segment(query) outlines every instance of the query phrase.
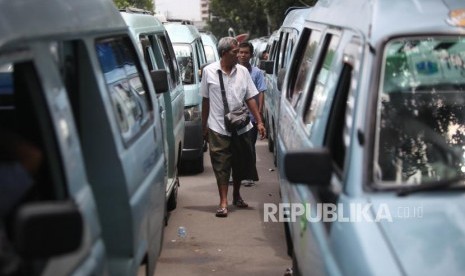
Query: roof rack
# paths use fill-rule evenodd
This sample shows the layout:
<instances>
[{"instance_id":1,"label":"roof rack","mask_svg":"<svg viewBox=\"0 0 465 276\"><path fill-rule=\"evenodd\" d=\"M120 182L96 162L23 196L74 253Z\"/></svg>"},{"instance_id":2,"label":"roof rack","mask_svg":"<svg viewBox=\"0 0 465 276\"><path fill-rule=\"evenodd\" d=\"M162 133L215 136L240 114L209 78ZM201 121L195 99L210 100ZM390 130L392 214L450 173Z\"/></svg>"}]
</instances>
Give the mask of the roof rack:
<instances>
[{"instance_id":1,"label":"roof rack","mask_svg":"<svg viewBox=\"0 0 465 276\"><path fill-rule=\"evenodd\" d=\"M118 10L121 11L129 13L134 13L145 14L154 15L154 13L155 12L133 7L126 7Z\"/></svg>"},{"instance_id":2,"label":"roof rack","mask_svg":"<svg viewBox=\"0 0 465 276\"><path fill-rule=\"evenodd\" d=\"M167 19L167 22L170 22L179 23L183 25L194 25L192 21L191 20L179 19Z\"/></svg>"}]
</instances>

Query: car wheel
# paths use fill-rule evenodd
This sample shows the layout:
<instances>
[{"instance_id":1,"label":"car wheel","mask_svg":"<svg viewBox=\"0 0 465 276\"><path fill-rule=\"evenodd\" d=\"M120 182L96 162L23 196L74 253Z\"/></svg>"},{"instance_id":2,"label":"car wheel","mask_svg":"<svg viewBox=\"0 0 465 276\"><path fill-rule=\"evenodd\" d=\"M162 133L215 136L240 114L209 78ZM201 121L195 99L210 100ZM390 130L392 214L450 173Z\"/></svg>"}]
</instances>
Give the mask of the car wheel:
<instances>
[{"instance_id":1,"label":"car wheel","mask_svg":"<svg viewBox=\"0 0 465 276\"><path fill-rule=\"evenodd\" d=\"M177 179L176 184L175 184L171 193L168 199L167 204L167 211L169 212L175 210L177 206L177 199L179 183L179 179Z\"/></svg>"}]
</instances>

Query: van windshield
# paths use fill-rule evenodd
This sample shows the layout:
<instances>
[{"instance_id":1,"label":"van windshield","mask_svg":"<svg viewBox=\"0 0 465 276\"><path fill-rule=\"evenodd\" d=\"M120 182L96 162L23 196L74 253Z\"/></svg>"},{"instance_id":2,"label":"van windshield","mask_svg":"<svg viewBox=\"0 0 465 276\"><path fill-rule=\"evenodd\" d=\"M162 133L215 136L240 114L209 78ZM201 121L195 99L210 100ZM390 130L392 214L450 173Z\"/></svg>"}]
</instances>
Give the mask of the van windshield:
<instances>
[{"instance_id":1,"label":"van windshield","mask_svg":"<svg viewBox=\"0 0 465 276\"><path fill-rule=\"evenodd\" d=\"M176 58L180 67L180 73L182 78L183 84L193 84L194 82L194 73L193 54L193 50L191 45L187 44L173 44L173 46L175 53Z\"/></svg>"},{"instance_id":2,"label":"van windshield","mask_svg":"<svg viewBox=\"0 0 465 276\"><path fill-rule=\"evenodd\" d=\"M454 178L464 175L465 169L465 37L456 36L454 37L429 37L409 39L399 39L389 42L385 48L380 81L377 111L378 109L374 162L374 181L381 185L396 185L400 187L411 185L419 185L429 182Z\"/></svg>"}]
</instances>

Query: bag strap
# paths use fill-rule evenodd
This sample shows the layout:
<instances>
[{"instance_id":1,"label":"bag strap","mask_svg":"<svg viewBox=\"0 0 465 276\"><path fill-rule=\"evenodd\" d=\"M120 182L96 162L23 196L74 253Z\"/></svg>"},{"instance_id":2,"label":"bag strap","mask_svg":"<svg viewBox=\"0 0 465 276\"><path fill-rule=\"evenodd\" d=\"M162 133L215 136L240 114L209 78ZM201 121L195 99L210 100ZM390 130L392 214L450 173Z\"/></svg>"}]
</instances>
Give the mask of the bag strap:
<instances>
[{"instance_id":1,"label":"bag strap","mask_svg":"<svg viewBox=\"0 0 465 276\"><path fill-rule=\"evenodd\" d=\"M225 92L224 85L223 81L222 72L219 68L217 71L217 72L219 76L220 85L221 89L222 96L224 108L224 114L228 114L229 113L229 109Z\"/></svg>"}]
</instances>

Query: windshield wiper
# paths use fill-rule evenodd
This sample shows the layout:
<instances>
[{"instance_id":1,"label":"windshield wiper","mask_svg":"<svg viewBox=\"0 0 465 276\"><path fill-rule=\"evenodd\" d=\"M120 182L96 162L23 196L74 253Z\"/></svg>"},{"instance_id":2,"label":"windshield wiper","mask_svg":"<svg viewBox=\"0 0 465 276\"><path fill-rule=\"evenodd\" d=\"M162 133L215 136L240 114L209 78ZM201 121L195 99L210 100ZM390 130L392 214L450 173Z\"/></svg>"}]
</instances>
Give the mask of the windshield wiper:
<instances>
[{"instance_id":1,"label":"windshield wiper","mask_svg":"<svg viewBox=\"0 0 465 276\"><path fill-rule=\"evenodd\" d=\"M444 179L437 181L428 182L420 185L407 187L400 190L397 193L398 196L404 196L417 192L424 191L428 191L440 189L449 187L454 185L458 183L459 182L465 181L465 176L459 176L449 179Z\"/></svg>"}]
</instances>

